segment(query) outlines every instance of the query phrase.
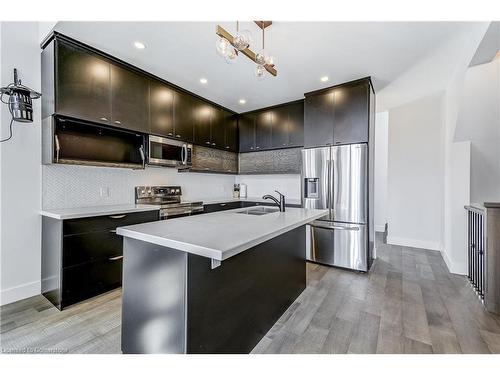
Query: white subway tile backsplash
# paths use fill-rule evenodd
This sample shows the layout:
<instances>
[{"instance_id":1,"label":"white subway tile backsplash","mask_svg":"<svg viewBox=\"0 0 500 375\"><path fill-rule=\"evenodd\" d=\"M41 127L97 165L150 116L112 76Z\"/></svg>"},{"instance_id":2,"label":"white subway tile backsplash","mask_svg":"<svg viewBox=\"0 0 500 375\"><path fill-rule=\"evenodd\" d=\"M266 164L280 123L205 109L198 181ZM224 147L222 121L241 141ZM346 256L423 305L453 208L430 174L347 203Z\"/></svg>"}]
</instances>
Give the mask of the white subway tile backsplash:
<instances>
[{"instance_id":1,"label":"white subway tile backsplash","mask_svg":"<svg viewBox=\"0 0 500 375\"><path fill-rule=\"evenodd\" d=\"M183 198L187 200L208 198L231 197L236 176L226 175L189 173L178 173L176 169L164 168L147 168L143 170L135 170L112 168L80 166L44 165L42 169L42 205L44 209L81 207L103 205L125 204L134 202L134 187L141 185L180 185L183 190Z\"/></svg>"},{"instance_id":2,"label":"white subway tile backsplash","mask_svg":"<svg viewBox=\"0 0 500 375\"><path fill-rule=\"evenodd\" d=\"M259 197L265 194L273 194L275 190L279 190L290 199L300 199L300 175L244 175L238 176L215 174L187 173L178 173L176 169L148 167L144 170L135 170L99 167L56 165L42 165L42 208L47 209L67 208L134 203L134 187L142 185L180 185L183 190L183 198L187 200L232 197L233 183L246 183L248 187L248 197Z\"/></svg>"},{"instance_id":3,"label":"white subway tile backsplash","mask_svg":"<svg viewBox=\"0 0 500 375\"><path fill-rule=\"evenodd\" d=\"M300 175L281 175L242 175L236 176L236 183L245 183L247 186L247 197L259 197L268 194L275 194L274 191L277 190L283 194L289 199L301 199L301 182Z\"/></svg>"}]
</instances>

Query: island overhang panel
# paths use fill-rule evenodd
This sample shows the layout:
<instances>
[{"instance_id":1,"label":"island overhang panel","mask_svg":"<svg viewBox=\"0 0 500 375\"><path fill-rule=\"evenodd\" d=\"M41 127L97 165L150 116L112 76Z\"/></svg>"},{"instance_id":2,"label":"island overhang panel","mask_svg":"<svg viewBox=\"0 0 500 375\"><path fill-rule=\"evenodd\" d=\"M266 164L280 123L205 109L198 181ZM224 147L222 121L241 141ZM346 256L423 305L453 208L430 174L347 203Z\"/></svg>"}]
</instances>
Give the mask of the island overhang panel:
<instances>
[{"instance_id":1,"label":"island overhang panel","mask_svg":"<svg viewBox=\"0 0 500 375\"><path fill-rule=\"evenodd\" d=\"M305 241L305 229L302 225L248 249L221 262L220 266L212 268L212 259L132 238L124 238L123 300L122 315L122 353L249 353L260 340L305 288L306 282Z\"/></svg>"}]
</instances>

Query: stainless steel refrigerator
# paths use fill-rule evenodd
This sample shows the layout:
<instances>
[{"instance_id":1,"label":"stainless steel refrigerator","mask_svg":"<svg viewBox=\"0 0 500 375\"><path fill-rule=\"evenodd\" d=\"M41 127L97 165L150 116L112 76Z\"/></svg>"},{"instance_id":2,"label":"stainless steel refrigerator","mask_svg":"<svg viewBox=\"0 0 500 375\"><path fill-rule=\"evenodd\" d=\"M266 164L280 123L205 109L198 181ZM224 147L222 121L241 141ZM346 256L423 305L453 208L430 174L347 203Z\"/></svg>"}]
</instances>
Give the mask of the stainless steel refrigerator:
<instances>
[{"instance_id":1,"label":"stainless steel refrigerator","mask_svg":"<svg viewBox=\"0 0 500 375\"><path fill-rule=\"evenodd\" d=\"M368 143L355 144L307 149L302 150L303 161L302 176L303 204L305 208L329 209L327 215L308 226L306 251L307 259L316 262L361 271L367 271L371 263L370 254L370 242L368 212L369 203L368 154Z\"/></svg>"}]
</instances>

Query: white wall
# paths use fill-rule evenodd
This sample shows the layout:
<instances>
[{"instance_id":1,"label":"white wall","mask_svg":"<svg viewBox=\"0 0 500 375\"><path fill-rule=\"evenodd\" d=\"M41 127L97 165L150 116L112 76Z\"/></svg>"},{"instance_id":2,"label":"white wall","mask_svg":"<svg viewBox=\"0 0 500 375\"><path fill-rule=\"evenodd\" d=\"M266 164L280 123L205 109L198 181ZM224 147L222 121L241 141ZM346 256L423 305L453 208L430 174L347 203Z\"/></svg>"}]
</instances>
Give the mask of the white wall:
<instances>
[{"instance_id":1,"label":"white wall","mask_svg":"<svg viewBox=\"0 0 500 375\"><path fill-rule=\"evenodd\" d=\"M500 201L500 74L500 55L492 62L468 68L464 79L455 134L455 140L459 141L466 140L471 141L471 151L470 200L474 203L483 203L487 201Z\"/></svg>"},{"instance_id":2,"label":"white wall","mask_svg":"<svg viewBox=\"0 0 500 375\"><path fill-rule=\"evenodd\" d=\"M460 274L466 274L467 270L467 218L464 206L469 203L470 191L470 151L471 153L470 142L452 142L447 145L448 150L448 154L445 158L446 165L444 199L445 199L444 242L442 254L450 272Z\"/></svg>"},{"instance_id":3,"label":"white wall","mask_svg":"<svg viewBox=\"0 0 500 375\"><path fill-rule=\"evenodd\" d=\"M444 104L445 125L444 140L445 181L444 186L444 244L442 254L450 272L465 274L467 270L467 215L463 206L470 203L471 142L460 142L455 136L458 127L457 122L461 98L463 92L464 80L468 67L481 42L487 29L487 23L476 27L468 34L468 38L462 43L461 53L455 57L456 64L454 69L451 73L451 79L446 90Z\"/></svg>"},{"instance_id":4,"label":"white wall","mask_svg":"<svg viewBox=\"0 0 500 375\"><path fill-rule=\"evenodd\" d=\"M0 219L1 223L0 244L1 273L0 280L0 303L3 304L40 293L40 233L41 223L39 212L41 205L41 140L40 99L34 102L34 123L13 123L13 137L10 141L0 144L0 194L1 210ZM20 77L25 85L40 91L41 76L38 22L24 22L20 23L2 22L0 27L1 31L1 87L13 81L13 68L17 66ZM8 134L8 127L10 120L10 113L5 105L1 103L1 136L3 140Z\"/></svg>"},{"instance_id":5,"label":"white wall","mask_svg":"<svg viewBox=\"0 0 500 375\"><path fill-rule=\"evenodd\" d=\"M442 249L443 233L443 193L444 189L443 134L443 94L439 93L415 101L411 103L389 110L388 165L388 243L437 250Z\"/></svg>"},{"instance_id":6,"label":"white wall","mask_svg":"<svg viewBox=\"0 0 500 375\"><path fill-rule=\"evenodd\" d=\"M388 112L381 112L376 114L375 125L375 148L374 185L374 225L376 231L384 232L387 221L387 175L388 153L388 121L389 119Z\"/></svg>"},{"instance_id":7,"label":"white wall","mask_svg":"<svg viewBox=\"0 0 500 375\"><path fill-rule=\"evenodd\" d=\"M277 196L275 190L279 191L286 196L286 199L301 200L301 182L300 175L241 175L236 177L236 183L243 183L247 184L247 196L252 198L261 197L266 194L271 194Z\"/></svg>"}]
</instances>

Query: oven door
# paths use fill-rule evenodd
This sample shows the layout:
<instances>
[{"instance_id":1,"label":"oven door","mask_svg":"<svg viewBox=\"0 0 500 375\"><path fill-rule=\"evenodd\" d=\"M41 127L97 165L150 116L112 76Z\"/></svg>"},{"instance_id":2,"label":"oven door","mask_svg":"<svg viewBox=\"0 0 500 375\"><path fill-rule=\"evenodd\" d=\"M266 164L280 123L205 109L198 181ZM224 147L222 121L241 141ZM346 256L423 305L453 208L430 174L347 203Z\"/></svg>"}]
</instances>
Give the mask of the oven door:
<instances>
[{"instance_id":1,"label":"oven door","mask_svg":"<svg viewBox=\"0 0 500 375\"><path fill-rule=\"evenodd\" d=\"M149 138L148 163L150 165L156 165L174 167L187 167L191 165L191 154L192 146L183 142L150 135Z\"/></svg>"},{"instance_id":2,"label":"oven door","mask_svg":"<svg viewBox=\"0 0 500 375\"><path fill-rule=\"evenodd\" d=\"M160 211L160 220L164 220L181 217L188 216L195 214L202 213L203 211L203 205L194 205L190 203L181 203L177 204L173 204L163 207Z\"/></svg>"}]
</instances>

